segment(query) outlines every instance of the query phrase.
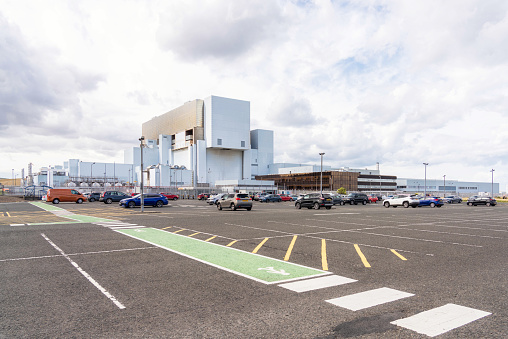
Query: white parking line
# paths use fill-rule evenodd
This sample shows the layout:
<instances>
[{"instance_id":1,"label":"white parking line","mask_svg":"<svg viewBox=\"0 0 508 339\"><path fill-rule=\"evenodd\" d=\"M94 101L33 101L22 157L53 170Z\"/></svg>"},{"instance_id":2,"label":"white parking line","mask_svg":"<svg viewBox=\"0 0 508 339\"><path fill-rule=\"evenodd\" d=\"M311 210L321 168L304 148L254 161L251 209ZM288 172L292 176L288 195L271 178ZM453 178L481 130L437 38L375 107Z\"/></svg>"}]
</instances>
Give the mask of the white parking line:
<instances>
[{"instance_id":1,"label":"white parking line","mask_svg":"<svg viewBox=\"0 0 508 339\"><path fill-rule=\"evenodd\" d=\"M85 271L64 252L45 235L46 234L41 233L45 240L47 241L59 252L90 282L119 308L124 310L126 307L122 304L96 281Z\"/></svg>"},{"instance_id":2,"label":"white parking line","mask_svg":"<svg viewBox=\"0 0 508 339\"><path fill-rule=\"evenodd\" d=\"M414 296L413 294L392 289L383 287L376 289L359 293L337 298L328 300L325 301L334 305L348 309L353 311L357 311L363 309L394 301L404 298Z\"/></svg>"},{"instance_id":3,"label":"white parking line","mask_svg":"<svg viewBox=\"0 0 508 339\"><path fill-rule=\"evenodd\" d=\"M319 289L341 285L349 283L356 282L357 280L335 275L330 275L332 276L328 276L311 279L277 285L290 290L299 293Z\"/></svg>"},{"instance_id":4,"label":"white parking line","mask_svg":"<svg viewBox=\"0 0 508 339\"><path fill-rule=\"evenodd\" d=\"M423 312L417 314L410 317L401 319L391 322L392 324L412 330L418 333L433 337L444 333L491 314L491 313L462 306L453 304L448 304L443 306Z\"/></svg>"}]
</instances>

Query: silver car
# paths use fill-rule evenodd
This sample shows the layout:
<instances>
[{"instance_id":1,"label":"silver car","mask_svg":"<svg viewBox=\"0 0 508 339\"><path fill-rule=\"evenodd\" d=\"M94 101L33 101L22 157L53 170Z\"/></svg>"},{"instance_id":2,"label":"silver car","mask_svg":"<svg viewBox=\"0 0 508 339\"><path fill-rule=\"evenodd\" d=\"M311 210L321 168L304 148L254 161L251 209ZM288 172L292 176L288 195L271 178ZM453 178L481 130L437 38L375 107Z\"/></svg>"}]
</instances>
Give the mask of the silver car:
<instances>
[{"instance_id":1,"label":"silver car","mask_svg":"<svg viewBox=\"0 0 508 339\"><path fill-rule=\"evenodd\" d=\"M217 210L221 210L224 208L230 208L231 210L235 210L239 208L246 208L249 212L252 208L252 201L247 193L234 193L232 194L225 194L217 203Z\"/></svg>"}]
</instances>

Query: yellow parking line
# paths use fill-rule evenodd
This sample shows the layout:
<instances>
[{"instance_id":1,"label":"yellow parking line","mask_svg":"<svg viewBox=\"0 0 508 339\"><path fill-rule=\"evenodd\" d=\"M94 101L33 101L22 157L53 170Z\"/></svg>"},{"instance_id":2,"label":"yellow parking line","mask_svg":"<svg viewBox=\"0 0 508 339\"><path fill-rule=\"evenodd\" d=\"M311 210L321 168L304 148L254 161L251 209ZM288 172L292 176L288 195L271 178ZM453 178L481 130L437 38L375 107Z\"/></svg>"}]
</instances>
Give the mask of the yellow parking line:
<instances>
[{"instance_id":1,"label":"yellow parking line","mask_svg":"<svg viewBox=\"0 0 508 339\"><path fill-rule=\"evenodd\" d=\"M172 233L176 233L175 234L177 233L185 230L187 229L181 229Z\"/></svg>"},{"instance_id":2,"label":"yellow parking line","mask_svg":"<svg viewBox=\"0 0 508 339\"><path fill-rule=\"evenodd\" d=\"M10 217L12 216L8 213L10 212L5 212L9 218Z\"/></svg>"},{"instance_id":3,"label":"yellow parking line","mask_svg":"<svg viewBox=\"0 0 508 339\"><path fill-rule=\"evenodd\" d=\"M173 227L171 226L167 227L161 229L163 230L168 229Z\"/></svg>"},{"instance_id":4,"label":"yellow parking line","mask_svg":"<svg viewBox=\"0 0 508 339\"><path fill-rule=\"evenodd\" d=\"M202 232L197 232L195 233L194 233L188 236L191 237L200 233Z\"/></svg>"},{"instance_id":5,"label":"yellow parking line","mask_svg":"<svg viewBox=\"0 0 508 339\"><path fill-rule=\"evenodd\" d=\"M397 250L391 249L391 253L392 252L402 260L406 261L407 259L396 251Z\"/></svg>"},{"instance_id":6,"label":"yellow parking line","mask_svg":"<svg viewBox=\"0 0 508 339\"><path fill-rule=\"evenodd\" d=\"M295 235L292 240L288 249L284 258L284 261L288 261L290 257L291 253L297 238L297 236Z\"/></svg>"},{"instance_id":7,"label":"yellow parking line","mask_svg":"<svg viewBox=\"0 0 508 339\"><path fill-rule=\"evenodd\" d=\"M354 244L354 246L363 263L365 267L371 267L371 266L368 262L366 258L361 251L358 245L356 244Z\"/></svg>"},{"instance_id":8,"label":"yellow parking line","mask_svg":"<svg viewBox=\"0 0 508 339\"><path fill-rule=\"evenodd\" d=\"M254 254L258 252L258 251L269 238L265 238L254 250L252 253L254 253Z\"/></svg>"},{"instance_id":9,"label":"yellow parking line","mask_svg":"<svg viewBox=\"0 0 508 339\"><path fill-rule=\"evenodd\" d=\"M226 247L230 247L231 246L238 241L236 240L235 240L231 242L227 245L226 246Z\"/></svg>"},{"instance_id":10,"label":"yellow parking line","mask_svg":"<svg viewBox=\"0 0 508 339\"><path fill-rule=\"evenodd\" d=\"M325 239L322 239L322 247L321 251L322 259L322 268L324 271L328 271L327 257L326 250L326 243Z\"/></svg>"},{"instance_id":11,"label":"yellow parking line","mask_svg":"<svg viewBox=\"0 0 508 339\"><path fill-rule=\"evenodd\" d=\"M217 237L218 236L213 236L209 238L204 241L207 242Z\"/></svg>"}]
</instances>

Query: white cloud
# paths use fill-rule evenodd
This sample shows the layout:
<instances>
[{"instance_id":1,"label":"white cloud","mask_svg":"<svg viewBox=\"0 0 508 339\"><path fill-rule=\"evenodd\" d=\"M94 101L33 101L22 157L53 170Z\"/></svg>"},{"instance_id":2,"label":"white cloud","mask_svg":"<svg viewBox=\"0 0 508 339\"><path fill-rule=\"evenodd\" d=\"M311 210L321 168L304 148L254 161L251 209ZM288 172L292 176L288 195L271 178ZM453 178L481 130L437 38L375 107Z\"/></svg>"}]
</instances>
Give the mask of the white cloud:
<instances>
[{"instance_id":1,"label":"white cloud","mask_svg":"<svg viewBox=\"0 0 508 339\"><path fill-rule=\"evenodd\" d=\"M121 159L121 150L137 140L142 122L196 98L218 95L251 101L252 128L274 129L277 161L318 163L321 150L326 153L325 162L332 166L371 167L380 161L382 172L402 176L421 176L422 161L431 163L430 170L453 179L487 181L490 168L497 167L496 176L502 182L508 182L508 174L500 169L508 163L506 120L508 113L508 2L499 0L458 0L443 2L388 0L352 1L299 1L285 0L257 2L224 0L204 1L91 1L74 3L31 1L32 11L18 1L4 1L1 11L0 50L0 91L2 110L1 157L9 163L0 167L0 174L9 175L12 167L25 167L38 153L62 162L69 155L92 160ZM57 131L64 123L70 127L60 137ZM19 153L14 145L24 144L28 153ZM52 129L51 143L42 137ZM26 138L27 133L42 134L35 139Z\"/></svg>"}]
</instances>

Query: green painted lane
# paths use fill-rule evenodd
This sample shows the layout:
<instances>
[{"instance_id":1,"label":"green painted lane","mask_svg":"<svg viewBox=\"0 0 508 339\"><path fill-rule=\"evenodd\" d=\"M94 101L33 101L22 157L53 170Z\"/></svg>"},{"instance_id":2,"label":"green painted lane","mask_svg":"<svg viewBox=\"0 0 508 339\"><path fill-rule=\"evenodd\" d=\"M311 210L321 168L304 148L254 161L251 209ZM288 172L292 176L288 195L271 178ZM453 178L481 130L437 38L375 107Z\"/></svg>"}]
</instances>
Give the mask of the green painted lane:
<instances>
[{"instance_id":1,"label":"green painted lane","mask_svg":"<svg viewBox=\"0 0 508 339\"><path fill-rule=\"evenodd\" d=\"M49 212L51 212L56 215L60 217L70 219L75 221L75 223L83 223L106 222L113 222L117 220L101 218L91 216L81 215L75 214L66 210L62 208L57 207L53 205L42 202L31 202L29 203ZM34 225L36 224L31 224Z\"/></svg>"},{"instance_id":2,"label":"green painted lane","mask_svg":"<svg viewBox=\"0 0 508 339\"><path fill-rule=\"evenodd\" d=\"M153 228L144 228L142 229L120 229L116 231L181 255L213 266L266 284L272 284L321 275L332 274L329 272L307 267L284 261L267 257L212 243L193 238L180 235Z\"/></svg>"}]
</instances>

